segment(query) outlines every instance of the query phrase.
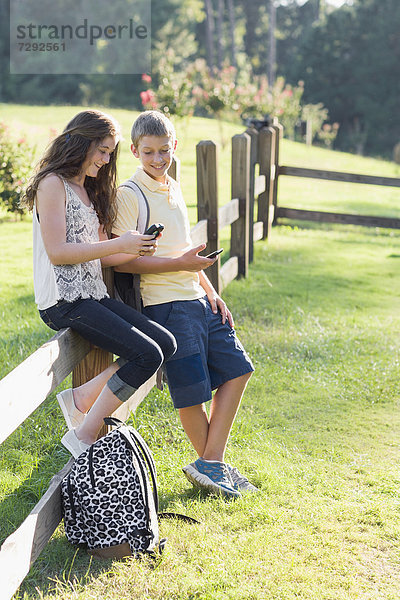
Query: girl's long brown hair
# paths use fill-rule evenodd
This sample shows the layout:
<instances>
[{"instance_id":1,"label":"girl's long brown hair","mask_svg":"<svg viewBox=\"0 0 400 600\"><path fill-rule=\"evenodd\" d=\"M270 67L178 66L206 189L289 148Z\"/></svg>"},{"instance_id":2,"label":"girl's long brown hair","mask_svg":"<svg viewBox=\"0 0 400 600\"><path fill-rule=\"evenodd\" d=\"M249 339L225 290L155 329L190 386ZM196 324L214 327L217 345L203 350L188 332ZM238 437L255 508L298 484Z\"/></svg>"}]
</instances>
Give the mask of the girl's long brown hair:
<instances>
[{"instance_id":1,"label":"girl's long brown hair","mask_svg":"<svg viewBox=\"0 0 400 600\"><path fill-rule=\"evenodd\" d=\"M30 181L22 201L23 205L32 210L39 185L43 178L50 174L56 174L67 180L80 174L82 167L92 143L98 143L109 135L116 138L116 147L110 157L109 163L102 166L98 173L97 177L86 177L84 184L90 199L97 213L100 223L109 231L116 215L115 199L116 195L116 166L119 144L120 131L118 123L110 116L97 110L86 110L76 115L68 124L62 133L52 141L38 165L35 172Z\"/></svg>"}]
</instances>

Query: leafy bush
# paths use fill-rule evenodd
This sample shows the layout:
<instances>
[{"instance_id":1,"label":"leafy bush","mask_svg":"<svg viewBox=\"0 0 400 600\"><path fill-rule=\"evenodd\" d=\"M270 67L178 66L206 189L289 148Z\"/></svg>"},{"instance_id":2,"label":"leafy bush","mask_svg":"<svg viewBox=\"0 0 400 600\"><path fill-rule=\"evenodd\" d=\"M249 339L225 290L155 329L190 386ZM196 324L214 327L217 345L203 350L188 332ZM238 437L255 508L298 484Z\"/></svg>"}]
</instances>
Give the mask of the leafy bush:
<instances>
[{"instance_id":1,"label":"leafy bush","mask_svg":"<svg viewBox=\"0 0 400 600\"><path fill-rule=\"evenodd\" d=\"M197 59L193 65L191 73L194 84L192 92L196 102L196 106L201 107L211 116L220 118L223 112L227 117L231 113L237 113L240 108L239 98L236 89L236 80L237 70L232 66L225 66L219 71L214 73L208 68L205 59Z\"/></svg>"},{"instance_id":2,"label":"leafy bush","mask_svg":"<svg viewBox=\"0 0 400 600\"><path fill-rule=\"evenodd\" d=\"M9 212L22 216L25 210L20 206L20 202L25 185L32 170L34 155L34 148L26 144L25 138L14 140L10 135L9 127L4 123L0 121L0 204Z\"/></svg>"},{"instance_id":3,"label":"leafy bush","mask_svg":"<svg viewBox=\"0 0 400 600\"><path fill-rule=\"evenodd\" d=\"M188 71L182 70L178 72L174 71L174 55L173 51L167 51L158 63L156 78L159 84L153 89L150 88L141 92L140 95L144 109L157 109L161 111L169 117L174 116L180 118L193 115L194 106L194 100L192 96L192 84L190 75ZM141 79L146 83L152 84L152 79L150 75L144 74Z\"/></svg>"}]
</instances>

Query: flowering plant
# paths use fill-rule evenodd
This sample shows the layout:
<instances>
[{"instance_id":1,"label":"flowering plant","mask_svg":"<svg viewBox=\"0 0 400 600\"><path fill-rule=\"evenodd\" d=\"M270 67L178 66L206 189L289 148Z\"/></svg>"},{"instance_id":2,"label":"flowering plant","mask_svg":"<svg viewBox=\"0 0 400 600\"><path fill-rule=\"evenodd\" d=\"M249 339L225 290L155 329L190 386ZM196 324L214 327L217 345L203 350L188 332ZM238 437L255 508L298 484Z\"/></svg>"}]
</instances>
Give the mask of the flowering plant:
<instances>
[{"instance_id":1,"label":"flowering plant","mask_svg":"<svg viewBox=\"0 0 400 600\"><path fill-rule=\"evenodd\" d=\"M337 136L339 128L339 123L336 122L332 124L325 123L322 127L317 133L317 137L320 142L328 148L332 147L333 143Z\"/></svg>"},{"instance_id":2,"label":"flowering plant","mask_svg":"<svg viewBox=\"0 0 400 600\"><path fill-rule=\"evenodd\" d=\"M161 59L158 66L158 77L159 83L155 91L150 88L140 93L142 104L146 109L156 109L160 110L169 117L173 116L180 117L190 116L193 114L194 104L192 96L192 87L189 73L185 70L178 72L174 72L174 57L172 51L168 51ZM151 84L153 79L145 73L142 77L142 81Z\"/></svg>"},{"instance_id":3,"label":"flowering plant","mask_svg":"<svg viewBox=\"0 0 400 600\"><path fill-rule=\"evenodd\" d=\"M193 96L198 106L202 106L210 115L220 117L222 112L237 111L239 107L237 100L237 95L235 89L236 83L235 83L237 71L233 66L225 66L219 72L214 73L208 68L204 59L197 59L192 67L193 79L197 82L193 88Z\"/></svg>"},{"instance_id":4,"label":"flowering plant","mask_svg":"<svg viewBox=\"0 0 400 600\"><path fill-rule=\"evenodd\" d=\"M24 187L27 182L31 170L34 157L34 148L27 145L24 136L14 141L10 136L9 128L4 122L0 122L0 203L5 207L7 211L20 215L21 218L25 211L20 205Z\"/></svg>"}]
</instances>

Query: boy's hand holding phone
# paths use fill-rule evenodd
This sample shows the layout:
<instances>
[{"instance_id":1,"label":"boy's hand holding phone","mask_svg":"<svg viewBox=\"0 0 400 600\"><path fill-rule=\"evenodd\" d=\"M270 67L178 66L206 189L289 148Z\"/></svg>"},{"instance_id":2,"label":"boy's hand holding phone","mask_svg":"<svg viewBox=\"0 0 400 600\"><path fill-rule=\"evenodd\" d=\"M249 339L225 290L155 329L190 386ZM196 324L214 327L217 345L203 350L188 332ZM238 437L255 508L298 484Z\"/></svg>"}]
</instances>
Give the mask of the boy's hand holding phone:
<instances>
[{"instance_id":1,"label":"boy's hand holding phone","mask_svg":"<svg viewBox=\"0 0 400 600\"><path fill-rule=\"evenodd\" d=\"M223 252L223 248L221 248L207 255L206 254L206 258L213 259L217 257L217 256Z\"/></svg>"},{"instance_id":2,"label":"boy's hand holding phone","mask_svg":"<svg viewBox=\"0 0 400 600\"><path fill-rule=\"evenodd\" d=\"M175 260L179 260L180 270L194 272L199 272L206 269L214 264L216 257L209 257L198 254L205 249L206 245L203 243L198 246L193 248L185 253L180 257Z\"/></svg>"}]
</instances>

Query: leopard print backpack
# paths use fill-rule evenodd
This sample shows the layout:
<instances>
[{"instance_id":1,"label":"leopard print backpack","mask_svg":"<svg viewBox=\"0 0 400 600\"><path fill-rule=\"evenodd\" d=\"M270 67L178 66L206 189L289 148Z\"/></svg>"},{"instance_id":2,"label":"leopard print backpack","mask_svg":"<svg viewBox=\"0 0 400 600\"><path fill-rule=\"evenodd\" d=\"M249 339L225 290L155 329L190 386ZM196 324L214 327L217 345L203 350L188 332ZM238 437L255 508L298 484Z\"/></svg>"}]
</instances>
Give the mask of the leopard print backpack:
<instances>
[{"instance_id":1,"label":"leopard print backpack","mask_svg":"<svg viewBox=\"0 0 400 600\"><path fill-rule=\"evenodd\" d=\"M65 531L67 539L74 544L86 546L89 552L99 558L118 558L143 552L154 553L157 549L162 550L165 540L160 541L157 515L158 509L158 501L155 465L150 451L146 443L137 431L114 418L107 418L104 423L118 427L98 440L77 458L68 474L62 481L61 490ZM150 486L149 474L152 481Z\"/></svg>"}]
</instances>

